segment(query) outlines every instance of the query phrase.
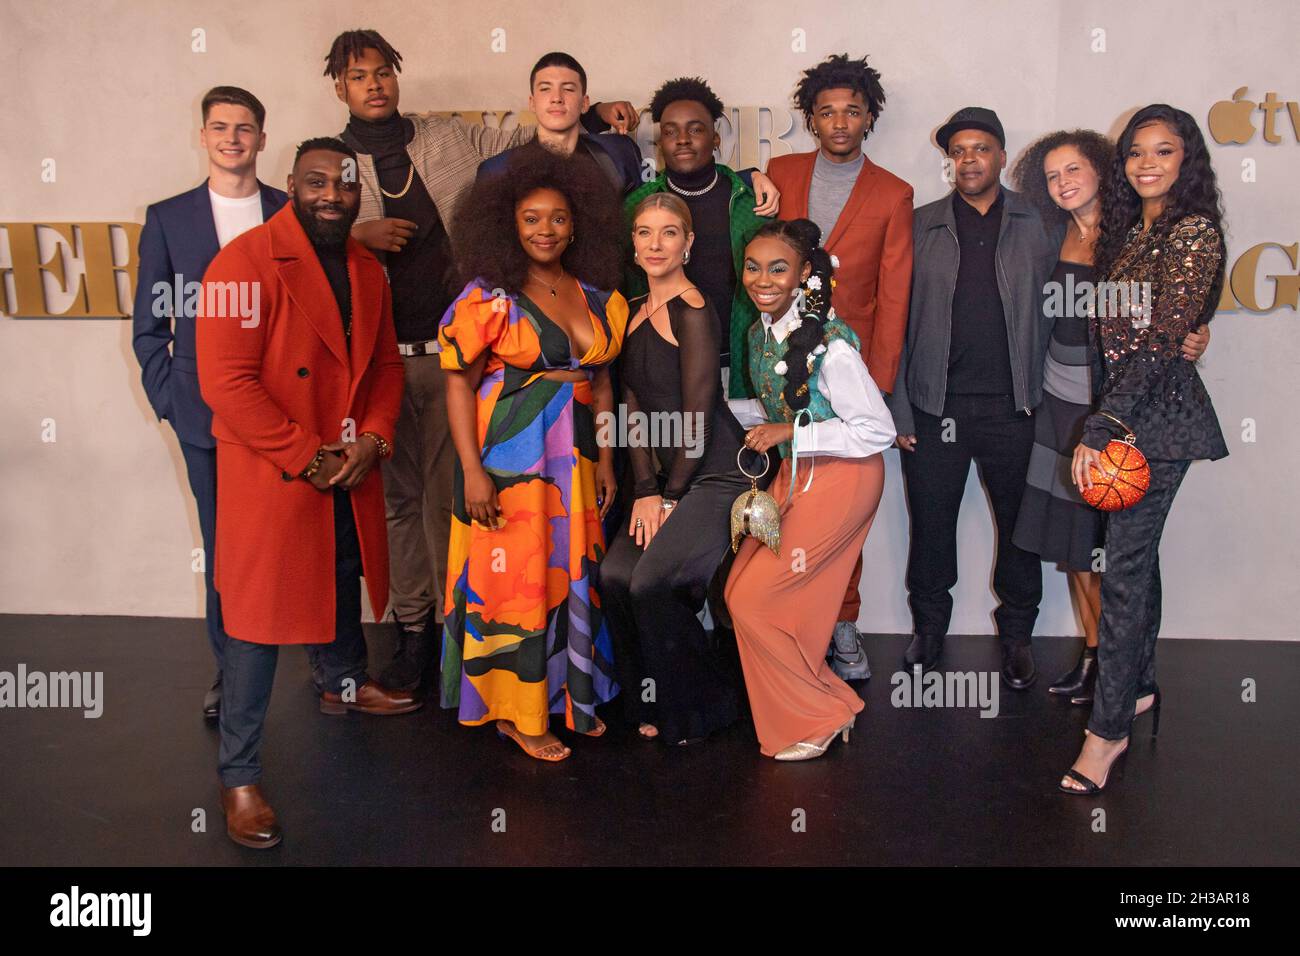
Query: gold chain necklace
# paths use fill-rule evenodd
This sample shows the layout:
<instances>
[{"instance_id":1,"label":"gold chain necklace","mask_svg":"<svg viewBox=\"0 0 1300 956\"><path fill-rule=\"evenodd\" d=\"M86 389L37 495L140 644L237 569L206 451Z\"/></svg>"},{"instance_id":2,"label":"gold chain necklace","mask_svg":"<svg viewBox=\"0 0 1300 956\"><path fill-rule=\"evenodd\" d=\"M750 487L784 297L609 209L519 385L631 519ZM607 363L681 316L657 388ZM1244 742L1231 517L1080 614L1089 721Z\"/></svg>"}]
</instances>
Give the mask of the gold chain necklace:
<instances>
[{"instance_id":1,"label":"gold chain necklace","mask_svg":"<svg viewBox=\"0 0 1300 956\"><path fill-rule=\"evenodd\" d=\"M386 197L392 199L397 199L401 198L408 192L413 181L414 166L412 162L408 167L408 174L405 186L400 192L395 194L390 193L383 189L382 184L380 187L381 193Z\"/></svg>"}]
</instances>

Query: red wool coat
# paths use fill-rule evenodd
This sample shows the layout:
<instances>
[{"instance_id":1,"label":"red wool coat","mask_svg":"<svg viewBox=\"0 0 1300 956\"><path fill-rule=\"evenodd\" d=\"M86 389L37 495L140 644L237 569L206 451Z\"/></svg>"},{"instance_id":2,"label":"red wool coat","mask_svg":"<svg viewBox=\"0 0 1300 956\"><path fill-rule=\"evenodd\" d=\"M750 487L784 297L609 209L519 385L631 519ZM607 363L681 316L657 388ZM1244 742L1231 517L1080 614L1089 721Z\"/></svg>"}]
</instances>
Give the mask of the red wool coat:
<instances>
[{"instance_id":1,"label":"red wool coat","mask_svg":"<svg viewBox=\"0 0 1300 956\"><path fill-rule=\"evenodd\" d=\"M913 255L913 190L911 185L864 157L863 168L830 235L821 237L824 248L839 259L832 302L835 312L858 334L863 358L874 381L883 392L892 392L904 343L908 316ZM785 220L807 218L810 189L817 151L772 157L766 172L781 193L779 217Z\"/></svg>"},{"instance_id":2,"label":"red wool coat","mask_svg":"<svg viewBox=\"0 0 1300 956\"><path fill-rule=\"evenodd\" d=\"M200 392L212 410L217 452L217 517L214 571L227 633L239 639L262 644L328 643L335 639L335 584L332 492L321 492L297 475L310 464L320 446L340 438L350 418L354 438L370 430L392 442L403 389L403 364L396 347L389 285L376 257L350 238L346 247L353 313L350 355L338 307L323 269L290 203L265 223L232 240L213 260L204 277L204 311L197 322L197 354ZM382 480L378 463L350 494L359 538L366 587L376 616L382 616L388 598L388 557ZM213 283L256 283L258 311L255 319L215 314L215 296ZM245 303L251 303L253 286L243 286Z\"/></svg>"}]
</instances>

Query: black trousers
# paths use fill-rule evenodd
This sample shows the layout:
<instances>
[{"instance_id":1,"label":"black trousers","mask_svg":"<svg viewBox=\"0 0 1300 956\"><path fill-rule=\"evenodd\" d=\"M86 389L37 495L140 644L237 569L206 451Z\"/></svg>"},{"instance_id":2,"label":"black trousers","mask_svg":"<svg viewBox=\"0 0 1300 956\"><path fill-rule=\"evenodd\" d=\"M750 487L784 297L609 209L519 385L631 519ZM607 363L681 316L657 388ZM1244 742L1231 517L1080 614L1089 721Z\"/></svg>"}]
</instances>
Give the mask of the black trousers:
<instances>
[{"instance_id":1,"label":"black trousers","mask_svg":"<svg viewBox=\"0 0 1300 956\"><path fill-rule=\"evenodd\" d=\"M1101 616L1099 624L1098 673L1088 730L1108 740L1123 740L1129 733L1137 698L1155 692L1155 649L1161 621L1162 592L1159 565L1159 545L1166 519L1190 461L1151 461L1151 482L1145 496L1131 508L1112 513L1108 519L1104 551L1105 568L1101 578Z\"/></svg>"},{"instance_id":2,"label":"black trousers","mask_svg":"<svg viewBox=\"0 0 1300 956\"><path fill-rule=\"evenodd\" d=\"M712 580L729 548L729 514L736 497L751 486L742 476L708 476L694 481L646 550L638 546L624 524L617 530L599 570L599 593L610 632L625 715L631 723L654 723L664 740L672 742L702 736L733 723L739 716L739 675L698 619Z\"/></svg>"},{"instance_id":3,"label":"black trousers","mask_svg":"<svg viewBox=\"0 0 1300 956\"><path fill-rule=\"evenodd\" d=\"M915 633L942 636L948 632L953 604L951 590L958 580L956 531L962 497L972 460L991 501L997 533L993 587L1000 603L994 613L999 637L1008 644L1029 644L1042 594L1042 575L1039 557L1014 545L1012 538L1022 499L1034 435L1033 417L1015 409L1010 396L949 396L942 416L933 416L913 407L918 442L915 451L900 453L912 526L906 580Z\"/></svg>"},{"instance_id":4,"label":"black trousers","mask_svg":"<svg viewBox=\"0 0 1300 956\"><path fill-rule=\"evenodd\" d=\"M218 762L221 781L228 788L257 783L261 777L260 750L280 645L256 643L229 636L226 641L222 699L219 721L220 738ZM366 649L361 624L360 580L362 565L358 538L349 495L346 491L334 489L336 626L334 642L307 646L309 657L325 689L339 694L351 679L351 688L359 688L366 680Z\"/></svg>"},{"instance_id":5,"label":"black trousers","mask_svg":"<svg viewBox=\"0 0 1300 956\"><path fill-rule=\"evenodd\" d=\"M223 630L220 597L215 588L213 579L215 548L216 474L216 450L191 444L181 440L179 444L185 461L188 479L196 504L205 555L205 612L207 635L219 675L223 669L225 643L227 638Z\"/></svg>"}]
</instances>

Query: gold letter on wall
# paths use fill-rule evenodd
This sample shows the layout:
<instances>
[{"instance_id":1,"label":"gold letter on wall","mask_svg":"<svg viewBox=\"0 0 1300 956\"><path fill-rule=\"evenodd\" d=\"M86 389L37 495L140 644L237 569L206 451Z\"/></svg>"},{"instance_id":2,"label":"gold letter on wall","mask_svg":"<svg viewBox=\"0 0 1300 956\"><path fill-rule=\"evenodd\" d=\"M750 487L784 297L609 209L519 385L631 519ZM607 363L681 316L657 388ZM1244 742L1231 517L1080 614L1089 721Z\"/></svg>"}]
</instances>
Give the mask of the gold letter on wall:
<instances>
[{"instance_id":1,"label":"gold letter on wall","mask_svg":"<svg viewBox=\"0 0 1300 956\"><path fill-rule=\"evenodd\" d=\"M116 277L118 271L124 272L128 279L128 296L133 289L137 270L137 247L141 226L136 223L0 223L7 234L15 293L12 308L5 309L11 316L42 318L80 318L84 317L125 318L131 314L120 307ZM62 312L52 311L46 298L42 273L49 273L60 293L74 293L71 304ZM64 265L65 243L71 259L76 256L78 235L80 236L84 276L78 278L76 289L70 291ZM40 254L39 232L42 228L52 230L58 238L49 260L43 261ZM113 228L121 229L125 234L126 260L120 264L114 261Z\"/></svg>"},{"instance_id":2,"label":"gold letter on wall","mask_svg":"<svg viewBox=\"0 0 1300 956\"><path fill-rule=\"evenodd\" d=\"M1233 294L1242 307L1252 312L1269 312L1284 306L1296 310L1300 303L1300 276L1270 275L1266 277L1275 281L1275 292L1273 302L1267 306L1261 306L1256 297L1255 286L1260 257L1265 250L1271 248L1279 249L1286 253L1293 269L1300 265L1300 242L1285 246L1279 243L1265 242L1253 246L1240 256L1232 268L1230 284Z\"/></svg>"}]
</instances>

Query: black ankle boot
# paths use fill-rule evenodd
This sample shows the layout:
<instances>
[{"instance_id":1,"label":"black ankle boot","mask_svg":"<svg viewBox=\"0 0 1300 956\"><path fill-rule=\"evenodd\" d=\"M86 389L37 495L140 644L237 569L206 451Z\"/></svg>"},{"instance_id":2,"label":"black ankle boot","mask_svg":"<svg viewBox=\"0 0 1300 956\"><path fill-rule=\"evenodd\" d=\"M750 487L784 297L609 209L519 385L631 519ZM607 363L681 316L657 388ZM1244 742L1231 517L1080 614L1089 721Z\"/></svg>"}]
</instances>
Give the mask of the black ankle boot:
<instances>
[{"instance_id":1,"label":"black ankle boot","mask_svg":"<svg viewBox=\"0 0 1300 956\"><path fill-rule=\"evenodd\" d=\"M398 623L399 632L396 652L391 662L379 678L379 683L391 689L406 691L422 690L426 679L433 669L436 640L440 627L434 620L434 613L431 609L422 628L417 630Z\"/></svg>"},{"instance_id":2,"label":"black ankle boot","mask_svg":"<svg viewBox=\"0 0 1300 956\"><path fill-rule=\"evenodd\" d=\"M920 664L924 673L936 668L942 656L944 644L944 635L923 634L917 633L913 637L905 652L904 663L909 670Z\"/></svg>"},{"instance_id":3,"label":"black ankle boot","mask_svg":"<svg viewBox=\"0 0 1300 956\"><path fill-rule=\"evenodd\" d=\"M1049 693L1056 695L1069 696L1078 703L1077 697L1090 701L1097 670L1096 648L1085 646L1074 668L1051 685L1048 689Z\"/></svg>"}]
</instances>

